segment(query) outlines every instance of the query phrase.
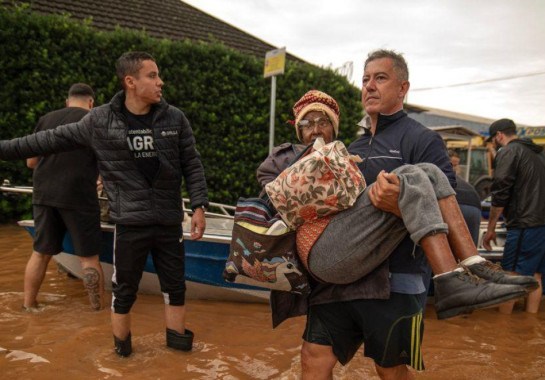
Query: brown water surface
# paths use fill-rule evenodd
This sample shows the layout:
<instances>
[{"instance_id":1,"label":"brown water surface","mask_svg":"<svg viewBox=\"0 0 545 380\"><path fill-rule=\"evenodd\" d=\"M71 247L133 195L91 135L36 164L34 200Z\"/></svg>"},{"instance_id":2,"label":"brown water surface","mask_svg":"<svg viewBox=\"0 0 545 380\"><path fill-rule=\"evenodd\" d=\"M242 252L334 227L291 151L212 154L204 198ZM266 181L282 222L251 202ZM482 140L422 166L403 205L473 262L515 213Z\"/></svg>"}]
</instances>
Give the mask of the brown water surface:
<instances>
[{"instance_id":1,"label":"brown water surface","mask_svg":"<svg viewBox=\"0 0 545 380\"><path fill-rule=\"evenodd\" d=\"M261 304L241 304L188 300L188 327L196 333L195 350L189 354L173 351L165 347L162 296L140 295L133 309L132 324L134 355L124 360L114 355L108 309L97 312L90 311L81 282L58 271L52 260L38 300L45 305L40 312L30 313L21 311L24 268L33 245L28 234L18 226L4 225L0 227L0 348L0 379L213 379L298 379L300 375L299 353L305 318L292 319L272 331L268 306ZM423 347L426 371L416 374L417 379L545 379L545 304L537 315L529 315L519 310L510 316L501 315L492 309L475 312L468 317L437 321L431 305L427 309L425 338ZM378 379L371 361L364 358L360 351L348 366L335 368L335 379Z\"/></svg>"}]
</instances>

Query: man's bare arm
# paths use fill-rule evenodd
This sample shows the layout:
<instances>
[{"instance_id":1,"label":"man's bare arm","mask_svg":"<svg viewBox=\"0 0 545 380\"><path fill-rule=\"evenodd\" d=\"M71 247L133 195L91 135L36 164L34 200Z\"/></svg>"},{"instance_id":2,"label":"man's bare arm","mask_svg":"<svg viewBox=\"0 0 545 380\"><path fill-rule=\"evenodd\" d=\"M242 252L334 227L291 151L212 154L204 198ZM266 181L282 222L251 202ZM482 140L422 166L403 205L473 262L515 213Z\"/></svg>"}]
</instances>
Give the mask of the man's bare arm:
<instances>
[{"instance_id":1,"label":"man's bare arm","mask_svg":"<svg viewBox=\"0 0 545 380\"><path fill-rule=\"evenodd\" d=\"M490 244L490 240L496 242L496 234L495 229L498 221L504 210L504 207L499 207L491 206L489 218L486 235L483 238L482 246L487 250L491 252L492 248Z\"/></svg>"}]
</instances>

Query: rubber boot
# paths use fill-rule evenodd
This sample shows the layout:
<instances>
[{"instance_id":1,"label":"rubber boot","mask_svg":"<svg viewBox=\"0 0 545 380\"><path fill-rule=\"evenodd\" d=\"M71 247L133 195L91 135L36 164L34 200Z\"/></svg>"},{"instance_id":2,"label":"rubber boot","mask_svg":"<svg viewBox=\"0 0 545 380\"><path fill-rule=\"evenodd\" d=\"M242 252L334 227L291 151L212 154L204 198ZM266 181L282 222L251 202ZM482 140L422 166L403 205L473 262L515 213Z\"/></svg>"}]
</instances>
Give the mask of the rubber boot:
<instances>
[{"instance_id":1,"label":"rubber boot","mask_svg":"<svg viewBox=\"0 0 545 380\"><path fill-rule=\"evenodd\" d=\"M125 340L122 340L118 338L114 335L114 340L115 352L121 357L127 357L131 355L132 351L131 335L129 331L129 334Z\"/></svg>"},{"instance_id":2,"label":"rubber boot","mask_svg":"<svg viewBox=\"0 0 545 380\"><path fill-rule=\"evenodd\" d=\"M185 333L181 334L174 330L166 328L166 342L168 347L178 350L185 351L192 351L192 345L194 336L193 332L188 329L185 329Z\"/></svg>"}]
</instances>

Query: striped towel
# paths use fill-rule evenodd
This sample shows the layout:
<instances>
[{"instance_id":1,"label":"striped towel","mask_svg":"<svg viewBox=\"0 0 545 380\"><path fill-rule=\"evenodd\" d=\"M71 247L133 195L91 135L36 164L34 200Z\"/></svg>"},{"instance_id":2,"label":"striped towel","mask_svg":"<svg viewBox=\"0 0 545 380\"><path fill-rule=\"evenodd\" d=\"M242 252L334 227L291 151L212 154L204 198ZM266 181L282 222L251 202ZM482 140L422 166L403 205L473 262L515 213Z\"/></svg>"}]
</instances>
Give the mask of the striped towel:
<instances>
[{"instance_id":1,"label":"striped towel","mask_svg":"<svg viewBox=\"0 0 545 380\"><path fill-rule=\"evenodd\" d=\"M268 228L281 219L273 206L268 201L261 198L240 198L237 203L234 218L235 223L240 222L245 222Z\"/></svg>"}]
</instances>

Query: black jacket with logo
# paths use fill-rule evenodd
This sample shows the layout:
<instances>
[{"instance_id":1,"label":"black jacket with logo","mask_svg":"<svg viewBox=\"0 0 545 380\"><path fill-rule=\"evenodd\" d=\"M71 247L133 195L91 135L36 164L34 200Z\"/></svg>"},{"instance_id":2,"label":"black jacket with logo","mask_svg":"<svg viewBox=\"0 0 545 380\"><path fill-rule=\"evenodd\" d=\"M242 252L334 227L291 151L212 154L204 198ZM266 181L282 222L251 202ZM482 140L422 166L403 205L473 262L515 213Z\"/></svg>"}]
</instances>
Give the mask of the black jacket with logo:
<instances>
[{"instance_id":1,"label":"black jacket with logo","mask_svg":"<svg viewBox=\"0 0 545 380\"><path fill-rule=\"evenodd\" d=\"M181 223L182 219L181 183L185 180L193 208L202 205L208 205L207 189L203 166L195 146L195 140L188 120L180 110L167 104L164 100L154 106L153 129L154 144L160 164L157 172L151 184L140 171L127 142L127 124L122 109L125 99L124 91L115 95L110 103L94 108L80 121L12 140L0 141L0 159L19 159L67 151L86 146L91 147L96 156L100 173L109 198L110 212L110 220L115 223L131 225L149 225L153 224L174 225Z\"/></svg>"}]
</instances>

